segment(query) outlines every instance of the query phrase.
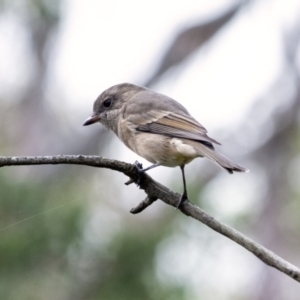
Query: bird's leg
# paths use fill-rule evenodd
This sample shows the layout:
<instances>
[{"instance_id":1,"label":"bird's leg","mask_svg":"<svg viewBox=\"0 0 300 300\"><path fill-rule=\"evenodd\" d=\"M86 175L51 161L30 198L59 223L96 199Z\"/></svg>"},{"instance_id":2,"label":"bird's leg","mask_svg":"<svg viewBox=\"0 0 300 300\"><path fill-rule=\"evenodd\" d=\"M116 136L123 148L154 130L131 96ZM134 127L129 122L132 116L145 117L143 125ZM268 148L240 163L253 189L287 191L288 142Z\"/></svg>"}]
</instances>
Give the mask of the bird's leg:
<instances>
[{"instance_id":1,"label":"bird's leg","mask_svg":"<svg viewBox=\"0 0 300 300\"><path fill-rule=\"evenodd\" d=\"M139 186L141 182L142 176L143 173L160 165L159 163L156 163L144 169L143 170L142 164L137 161L136 160L134 164L138 172L138 176L137 185Z\"/></svg>"},{"instance_id":2,"label":"bird's leg","mask_svg":"<svg viewBox=\"0 0 300 300\"><path fill-rule=\"evenodd\" d=\"M185 177L184 169L184 165L183 165L181 166L180 166L182 174L184 189L183 194L182 194L178 203L177 208L179 208L182 204L182 203L188 199L187 194L186 182Z\"/></svg>"}]
</instances>

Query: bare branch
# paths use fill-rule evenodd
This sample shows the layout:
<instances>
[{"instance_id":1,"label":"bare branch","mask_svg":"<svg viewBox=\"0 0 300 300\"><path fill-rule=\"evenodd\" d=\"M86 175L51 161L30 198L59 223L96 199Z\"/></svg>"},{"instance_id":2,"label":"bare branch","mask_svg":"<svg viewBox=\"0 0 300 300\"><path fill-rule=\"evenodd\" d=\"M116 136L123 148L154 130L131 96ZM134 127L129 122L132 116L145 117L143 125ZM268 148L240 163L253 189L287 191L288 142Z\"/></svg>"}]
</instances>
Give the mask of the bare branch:
<instances>
[{"instance_id":1,"label":"bare branch","mask_svg":"<svg viewBox=\"0 0 300 300\"><path fill-rule=\"evenodd\" d=\"M273 267L286 274L300 283L300 269L288 262L269 250L232 228L209 215L191 202L187 201L179 208L182 213L201 222L217 232L225 236L234 241L252 253L269 266ZM62 155L58 156L26 157L0 157L0 167L9 166L34 165L57 164L72 164L83 165L102 168L106 168L121 172L130 177L131 181L136 182L138 178L138 173L134 165L114 160L104 158L97 156L69 155ZM153 203L156 199L160 199L166 203L175 207L179 200L180 195L170 190L166 187L155 181L145 173L139 187L146 192L147 198L135 208L130 211L136 213L141 211Z\"/></svg>"},{"instance_id":2,"label":"bare branch","mask_svg":"<svg viewBox=\"0 0 300 300\"><path fill-rule=\"evenodd\" d=\"M147 208L149 206L155 201L158 199L155 197L151 197L147 196L146 199L141 202L140 203L139 205L129 211L133 214L136 214L141 212Z\"/></svg>"}]
</instances>

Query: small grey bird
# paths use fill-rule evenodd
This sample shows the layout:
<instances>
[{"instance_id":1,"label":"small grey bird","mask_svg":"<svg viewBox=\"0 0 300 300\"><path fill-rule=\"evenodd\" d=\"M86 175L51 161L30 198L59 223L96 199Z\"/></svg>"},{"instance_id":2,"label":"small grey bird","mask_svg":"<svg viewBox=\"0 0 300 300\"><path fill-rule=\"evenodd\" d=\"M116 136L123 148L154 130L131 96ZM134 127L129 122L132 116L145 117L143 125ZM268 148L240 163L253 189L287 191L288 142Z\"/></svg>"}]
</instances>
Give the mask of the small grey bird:
<instances>
[{"instance_id":1,"label":"small grey bird","mask_svg":"<svg viewBox=\"0 0 300 300\"><path fill-rule=\"evenodd\" d=\"M213 144L221 144L216 141L207 135L207 130L196 120L190 115L186 108L176 101L166 96L143 87L127 83L123 83L111 87L104 91L96 100L93 107L93 114L84 122L84 126L99 122L115 133L126 146L153 164L145 169L136 161L136 166L140 174L150 169L160 166L174 167L178 166L181 168L184 190L177 207L178 207L188 198L186 184L184 169L185 165L198 157L206 157L219 165L231 174L234 172L247 172L247 169L236 164L217 152L216 152Z\"/></svg>"}]
</instances>

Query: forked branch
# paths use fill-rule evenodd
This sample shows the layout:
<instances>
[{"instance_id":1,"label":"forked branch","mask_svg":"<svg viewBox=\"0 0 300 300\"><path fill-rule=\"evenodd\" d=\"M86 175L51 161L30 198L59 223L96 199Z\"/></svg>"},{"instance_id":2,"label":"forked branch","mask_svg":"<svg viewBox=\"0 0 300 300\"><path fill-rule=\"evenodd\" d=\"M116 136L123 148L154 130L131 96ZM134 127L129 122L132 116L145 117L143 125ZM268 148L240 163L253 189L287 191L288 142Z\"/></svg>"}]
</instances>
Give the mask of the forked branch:
<instances>
[{"instance_id":1,"label":"forked branch","mask_svg":"<svg viewBox=\"0 0 300 300\"><path fill-rule=\"evenodd\" d=\"M227 237L240 245L252 253L269 266L273 267L286 274L300 283L300 269L280 257L271 251L242 234L236 230L210 216L193 203L187 201L178 209L183 213L201 222L217 232ZM34 165L57 164L72 164L83 165L101 168L106 168L121 172L131 179L126 184L138 181L138 173L134 165L114 160L104 158L97 156L69 155L61 155L57 156L27 157L0 157L0 167L9 166ZM139 213L156 200L160 199L167 204L176 207L179 200L180 195L172 191L166 187L155 181L149 175L145 174L140 186L147 195L146 199L140 203L137 207L131 210L132 213Z\"/></svg>"}]
</instances>

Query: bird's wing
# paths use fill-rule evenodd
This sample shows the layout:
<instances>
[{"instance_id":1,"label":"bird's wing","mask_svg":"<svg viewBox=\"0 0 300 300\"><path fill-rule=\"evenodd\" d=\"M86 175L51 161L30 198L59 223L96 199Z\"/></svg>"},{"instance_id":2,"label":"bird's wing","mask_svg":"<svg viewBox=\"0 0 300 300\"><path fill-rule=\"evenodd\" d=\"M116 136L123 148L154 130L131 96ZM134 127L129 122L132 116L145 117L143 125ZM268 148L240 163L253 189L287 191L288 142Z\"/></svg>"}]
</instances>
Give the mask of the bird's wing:
<instances>
[{"instance_id":1,"label":"bird's wing","mask_svg":"<svg viewBox=\"0 0 300 300\"><path fill-rule=\"evenodd\" d=\"M165 135L168 136L188 139L198 141L213 149L212 143L220 144L206 135L207 131L203 126L190 115L186 108L176 101L164 95L148 90L147 90L140 93L131 99L123 109L122 114L124 119L130 123L131 123L132 127L139 131Z\"/></svg>"},{"instance_id":2,"label":"bird's wing","mask_svg":"<svg viewBox=\"0 0 300 300\"><path fill-rule=\"evenodd\" d=\"M198 141L212 148L213 148L212 143L220 144L218 142L211 138L206 135L207 130L191 116L184 114L176 113L168 111L154 110L149 110L149 111L138 114L131 115L128 120L130 122L135 126L137 131L147 132L156 134L160 134L168 136L188 139Z\"/></svg>"}]
</instances>

